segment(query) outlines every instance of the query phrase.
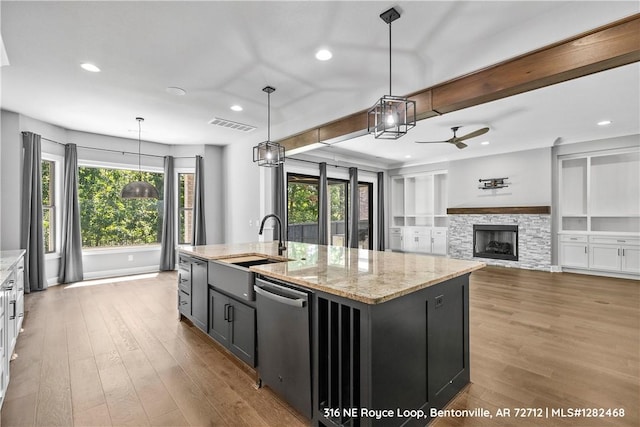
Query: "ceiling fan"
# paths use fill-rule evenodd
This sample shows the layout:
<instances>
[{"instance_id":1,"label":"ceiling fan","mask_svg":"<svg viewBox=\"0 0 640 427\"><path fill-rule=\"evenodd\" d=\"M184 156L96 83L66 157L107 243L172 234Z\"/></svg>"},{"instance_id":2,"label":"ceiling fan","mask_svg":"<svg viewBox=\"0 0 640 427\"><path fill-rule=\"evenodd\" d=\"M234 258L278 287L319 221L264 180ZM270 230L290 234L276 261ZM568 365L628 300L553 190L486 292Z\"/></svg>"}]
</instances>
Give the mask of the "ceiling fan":
<instances>
[{"instance_id":1,"label":"ceiling fan","mask_svg":"<svg viewBox=\"0 0 640 427\"><path fill-rule=\"evenodd\" d=\"M460 137L456 135L457 131L463 126L455 126L450 129L453 131L453 137L447 140L441 141L414 141L417 143L450 143L455 145L458 149L462 149L468 146L463 141L469 139L482 135L488 132L490 128L485 127Z\"/></svg>"}]
</instances>

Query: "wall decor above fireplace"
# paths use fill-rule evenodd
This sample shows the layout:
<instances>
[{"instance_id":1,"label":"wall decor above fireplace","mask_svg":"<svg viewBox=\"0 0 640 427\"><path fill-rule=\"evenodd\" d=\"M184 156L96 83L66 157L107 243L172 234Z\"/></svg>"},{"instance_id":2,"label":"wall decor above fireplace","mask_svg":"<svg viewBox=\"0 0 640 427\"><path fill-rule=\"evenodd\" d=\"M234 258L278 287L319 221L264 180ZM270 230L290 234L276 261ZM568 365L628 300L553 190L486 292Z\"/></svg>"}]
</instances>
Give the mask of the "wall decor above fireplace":
<instances>
[{"instance_id":1,"label":"wall decor above fireplace","mask_svg":"<svg viewBox=\"0 0 640 427\"><path fill-rule=\"evenodd\" d=\"M498 178L478 179L481 184L477 187L484 190L491 189L505 188L508 187L508 182L505 181L509 178L506 177L502 178Z\"/></svg>"}]
</instances>

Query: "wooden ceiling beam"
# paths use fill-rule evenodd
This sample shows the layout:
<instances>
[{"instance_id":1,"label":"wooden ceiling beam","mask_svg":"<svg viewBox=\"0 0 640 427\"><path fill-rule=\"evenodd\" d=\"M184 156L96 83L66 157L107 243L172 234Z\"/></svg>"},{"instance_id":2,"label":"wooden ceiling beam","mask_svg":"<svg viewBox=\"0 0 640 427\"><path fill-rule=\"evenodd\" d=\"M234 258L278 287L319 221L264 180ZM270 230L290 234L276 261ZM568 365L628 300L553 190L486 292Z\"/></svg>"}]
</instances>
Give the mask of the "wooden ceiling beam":
<instances>
[{"instance_id":1,"label":"wooden ceiling beam","mask_svg":"<svg viewBox=\"0 0 640 427\"><path fill-rule=\"evenodd\" d=\"M466 108L548 86L640 61L640 13L508 60L437 85L406 95L411 99L416 101L416 115L419 120ZM367 111L360 111L278 141L288 150L353 134L360 134L367 129Z\"/></svg>"}]
</instances>

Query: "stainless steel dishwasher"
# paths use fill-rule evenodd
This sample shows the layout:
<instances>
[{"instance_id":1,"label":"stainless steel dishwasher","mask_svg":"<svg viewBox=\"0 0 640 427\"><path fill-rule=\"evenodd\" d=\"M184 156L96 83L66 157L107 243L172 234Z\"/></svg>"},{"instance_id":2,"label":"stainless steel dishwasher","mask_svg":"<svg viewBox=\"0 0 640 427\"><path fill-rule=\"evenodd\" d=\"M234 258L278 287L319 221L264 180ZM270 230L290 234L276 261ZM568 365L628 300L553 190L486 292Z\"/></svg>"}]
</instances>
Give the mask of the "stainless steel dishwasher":
<instances>
[{"instance_id":1,"label":"stainless steel dishwasher","mask_svg":"<svg viewBox=\"0 0 640 427\"><path fill-rule=\"evenodd\" d=\"M298 288L292 289L289 284L270 279L256 278L254 287L256 294L257 328L258 351L257 368L261 384L267 385L298 411L310 419L312 414L310 335L310 293Z\"/></svg>"}]
</instances>

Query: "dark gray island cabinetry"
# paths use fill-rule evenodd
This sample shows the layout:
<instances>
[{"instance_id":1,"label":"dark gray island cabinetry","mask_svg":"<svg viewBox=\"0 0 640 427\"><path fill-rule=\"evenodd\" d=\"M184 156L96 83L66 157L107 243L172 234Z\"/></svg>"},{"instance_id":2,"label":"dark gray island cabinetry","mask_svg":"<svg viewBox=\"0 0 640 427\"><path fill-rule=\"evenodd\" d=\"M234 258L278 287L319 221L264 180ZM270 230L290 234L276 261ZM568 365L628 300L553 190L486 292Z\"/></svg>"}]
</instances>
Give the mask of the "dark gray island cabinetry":
<instances>
[{"instance_id":1,"label":"dark gray island cabinetry","mask_svg":"<svg viewBox=\"0 0 640 427\"><path fill-rule=\"evenodd\" d=\"M277 243L256 243L191 247L184 250L191 255L209 260L210 302L210 334L220 341L230 341L230 323L238 318L234 304L245 304L252 307L256 326L257 342L255 365L265 383L318 426L403 426L407 425L424 426L431 420L432 409L441 409L470 381L469 360L469 274L485 265L477 262L416 254L383 252L288 242L284 259L277 259ZM211 266L226 263L249 267L243 271L256 277L257 304L248 280L228 280L215 286ZM273 358L262 360L265 353L275 349ZM303 351L304 343L308 344L310 352ZM303 318L309 320L308 327L304 326ZM282 365L278 359L291 360ZM240 263L239 257L249 258ZM282 344L274 344L277 338Z\"/></svg>"}]
</instances>

